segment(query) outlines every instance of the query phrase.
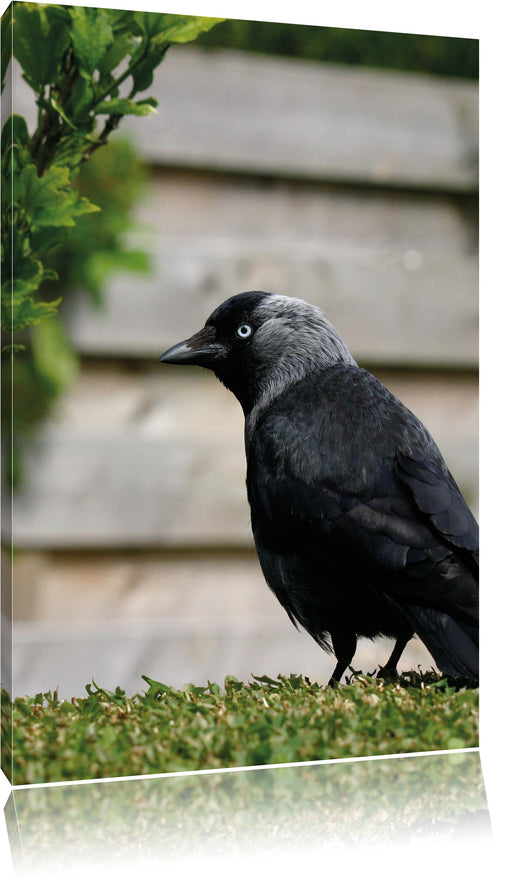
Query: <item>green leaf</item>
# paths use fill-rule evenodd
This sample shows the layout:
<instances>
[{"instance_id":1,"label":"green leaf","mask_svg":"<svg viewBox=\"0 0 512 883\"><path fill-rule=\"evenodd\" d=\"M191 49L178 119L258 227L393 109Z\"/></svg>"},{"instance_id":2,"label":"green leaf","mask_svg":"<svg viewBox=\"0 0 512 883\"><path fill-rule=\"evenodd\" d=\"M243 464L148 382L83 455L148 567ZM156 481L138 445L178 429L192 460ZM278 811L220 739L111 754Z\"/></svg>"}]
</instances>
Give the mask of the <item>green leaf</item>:
<instances>
[{"instance_id":1,"label":"green leaf","mask_svg":"<svg viewBox=\"0 0 512 883\"><path fill-rule=\"evenodd\" d=\"M10 5L4 13L1 19L1 90L3 91L5 84L5 78L12 51L12 5Z\"/></svg>"},{"instance_id":2,"label":"green leaf","mask_svg":"<svg viewBox=\"0 0 512 883\"><path fill-rule=\"evenodd\" d=\"M59 279L58 273L52 268L44 268L42 275L42 280L50 280L55 281Z\"/></svg>"},{"instance_id":3,"label":"green leaf","mask_svg":"<svg viewBox=\"0 0 512 883\"><path fill-rule=\"evenodd\" d=\"M51 302L36 301L31 296L23 296L18 290L14 281L12 288L9 282L2 284L1 311L1 327L7 333L17 333L27 326L35 326L44 320L56 315L61 298L55 300Z\"/></svg>"},{"instance_id":4,"label":"green leaf","mask_svg":"<svg viewBox=\"0 0 512 883\"><path fill-rule=\"evenodd\" d=\"M87 111L83 115L86 121L89 115L88 108L91 103L94 99L94 89L92 81L77 77L72 88L70 99L66 106L72 111L73 120L76 121L80 120L82 112ZM81 125L83 126L82 120Z\"/></svg>"},{"instance_id":5,"label":"green leaf","mask_svg":"<svg viewBox=\"0 0 512 883\"><path fill-rule=\"evenodd\" d=\"M116 69L126 56L131 56L138 44L136 39L131 33L115 35L114 41L111 46L98 63L97 68L103 75L109 74ZM104 10L108 13L112 10Z\"/></svg>"},{"instance_id":6,"label":"green leaf","mask_svg":"<svg viewBox=\"0 0 512 883\"><path fill-rule=\"evenodd\" d=\"M144 91L152 85L154 69L160 64L165 54L167 48L167 44L160 46L150 47L146 54L140 59L137 65L132 72L133 86L134 93Z\"/></svg>"},{"instance_id":7,"label":"green leaf","mask_svg":"<svg viewBox=\"0 0 512 883\"><path fill-rule=\"evenodd\" d=\"M31 338L34 363L38 371L59 389L64 388L74 380L78 372L79 364L78 359L71 347L61 322L57 315L39 324L33 329Z\"/></svg>"},{"instance_id":8,"label":"green leaf","mask_svg":"<svg viewBox=\"0 0 512 883\"><path fill-rule=\"evenodd\" d=\"M67 124L69 127L75 131L77 131L77 127L67 115L64 110L57 101L54 96L50 96L50 105L59 115Z\"/></svg>"},{"instance_id":9,"label":"green leaf","mask_svg":"<svg viewBox=\"0 0 512 883\"><path fill-rule=\"evenodd\" d=\"M116 37L128 33L132 34L138 32L133 19L133 12L130 10L126 10L110 8L104 10L109 20Z\"/></svg>"},{"instance_id":10,"label":"green leaf","mask_svg":"<svg viewBox=\"0 0 512 883\"><path fill-rule=\"evenodd\" d=\"M115 98L110 100L100 102L95 109L97 114L122 115L128 115L147 116L156 112L152 101L147 101L135 102L127 98Z\"/></svg>"},{"instance_id":11,"label":"green leaf","mask_svg":"<svg viewBox=\"0 0 512 883\"><path fill-rule=\"evenodd\" d=\"M133 14L134 21L138 26L143 36L149 40L153 38L168 27L171 16L164 13L156 13L140 11L135 11Z\"/></svg>"},{"instance_id":12,"label":"green leaf","mask_svg":"<svg viewBox=\"0 0 512 883\"><path fill-rule=\"evenodd\" d=\"M214 25L225 20L218 18L189 16L167 15L166 18L171 20L165 29L159 32L155 39L155 42L187 43L193 41L203 32L209 31Z\"/></svg>"},{"instance_id":13,"label":"green leaf","mask_svg":"<svg viewBox=\"0 0 512 883\"><path fill-rule=\"evenodd\" d=\"M167 691L169 687L163 683L154 679L150 678L151 677L145 675L141 675L141 678L147 682L150 688Z\"/></svg>"},{"instance_id":14,"label":"green leaf","mask_svg":"<svg viewBox=\"0 0 512 883\"><path fill-rule=\"evenodd\" d=\"M68 167L71 182L74 178L84 158L84 154L88 148L91 139L84 132L82 127L79 131L75 132L73 130L69 131L69 135L62 138L55 152L54 159L54 164L59 167Z\"/></svg>"},{"instance_id":15,"label":"green leaf","mask_svg":"<svg viewBox=\"0 0 512 883\"><path fill-rule=\"evenodd\" d=\"M72 703L65 700L61 702L59 707L62 712L66 713L76 713L77 709L76 708Z\"/></svg>"},{"instance_id":16,"label":"green leaf","mask_svg":"<svg viewBox=\"0 0 512 883\"><path fill-rule=\"evenodd\" d=\"M27 350L23 344L8 344L3 346L1 351L6 353L13 354Z\"/></svg>"},{"instance_id":17,"label":"green leaf","mask_svg":"<svg viewBox=\"0 0 512 883\"><path fill-rule=\"evenodd\" d=\"M65 9L56 13L54 7L31 3L19 3L14 3L14 25L13 32L14 54L23 68L25 81L38 93L45 84L53 83L58 79L61 67L62 58L69 45L69 27Z\"/></svg>"},{"instance_id":18,"label":"green leaf","mask_svg":"<svg viewBox=\"0 0 512 883\"><path fill-rule=\"evenodd\" d=\"M133 57L133 61L138 63L132 72L134 92L140 92L149 88L153 81L153 73L155 69L161 62L169 46L174 42L184 43L192 41L202 32L208 30L223 19L210 18L141 12L134 12L133 17L144 38L139 48Z\"/></svg>"},{"instance_id":19,"label":"green leaf","mask_svg":"<svg viewBox=\"0 0 512 883\"><path fill-rule=\"evenodd\" d=\"M64 239L72 227L50 227L33 228L30 232L30 246L33 253L42 255L46 254L49 250L61 244Z\"/></svg>"},{"instance_id":20,"label":"green leaf","mask_svg":"<svg viewBox=\"0 0 512 883\"><path fill-rule=\"evenodd\" d=\"M114 35L108 16L103 10L94 8L73 6L70 10L72 19L71 36L80 74L86 79L91 79L94 72L98 67L113 43Z\"/></svg>"},{"instance_id":21,"label":"green leaf","mask_svg":"<svg viewBox=\"0 0 512 883\"><path fill-rule=\"evenodd\" d=\"M101 210L87 199L79 196L78 191L71 185L68 168L52 166L40 178L34 165L29 165L21 171L17 196L16 200L21 204L27 221L33 228L46 227L74 226L76 217L91 212Z\"/></svg>"},{"instance_id":22,"label":"green leaf","mask_svg":"<svg viewBox=\"0 0 512 883\"><path fill-rule=\"evenodd\" d=\"M201 32L210 30L216 24L225 20L223 19L192 16L184 16L162 13L140 12L136 11L134 15L134 19L147 39L160 42L189 42L195 40Z\"/></svg>"},{"instance_id":23,"label":"green leaf","mask_svg":"<svg viewBox=\"0 0 512 883\"><path fill-rule=\"evenodd\" d=\"M25 119L20 115L16 114L12 114L6 121L2 129L1 138L1 148L2 154L7 151L11 144L15 144L19 146L24 146L28 143L29 137L28 131Z\"/></svg>"},{"instance_id":24,"label":"green leaf","mask_svg":"<svg viewBox=\"0 0 512 883\"><path fill-rule=\"evenodd\" d=\"M2 299L6 296L11 298L13 290L18 297L24 297L31 294L37 290L43 279L44 271L42 263L31 256L13 254L13 264L14 276L11 287L11 281L7 280L2 286ZM14 253L18 249L13 249ZM6 289L4 286L10 286Z\"/></svg>"}]
</instances>

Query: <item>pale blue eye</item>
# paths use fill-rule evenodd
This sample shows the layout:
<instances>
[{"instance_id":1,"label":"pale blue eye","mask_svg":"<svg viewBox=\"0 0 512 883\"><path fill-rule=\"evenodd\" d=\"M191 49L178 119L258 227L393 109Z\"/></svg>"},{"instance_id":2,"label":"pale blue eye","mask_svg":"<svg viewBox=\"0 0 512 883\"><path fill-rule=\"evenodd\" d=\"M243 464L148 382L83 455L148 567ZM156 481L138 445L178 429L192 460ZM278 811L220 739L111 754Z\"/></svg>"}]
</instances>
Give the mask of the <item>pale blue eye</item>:
<instances>
[{"instance_id":1,"label":"pale blue eye","mask_svg":"<svg viewBox=\"0 0 512 883\"><path fill-rule=\"evenodd\" d=\"M252 333L252 327L248 324L244 323L238 327L236 332L237 336L242 339L246 339L250 337Z\"/></svg>"}]
</instances>

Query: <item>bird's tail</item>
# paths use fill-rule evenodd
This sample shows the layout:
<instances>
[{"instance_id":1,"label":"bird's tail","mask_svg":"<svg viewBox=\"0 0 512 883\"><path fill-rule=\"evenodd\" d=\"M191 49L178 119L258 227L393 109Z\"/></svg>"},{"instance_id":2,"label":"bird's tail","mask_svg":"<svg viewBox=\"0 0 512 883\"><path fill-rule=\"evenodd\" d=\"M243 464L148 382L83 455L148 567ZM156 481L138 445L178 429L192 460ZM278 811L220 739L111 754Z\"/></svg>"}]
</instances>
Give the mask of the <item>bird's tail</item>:
<instances>
[{"instance_id":1,"label":"bird's tail","mask_svg":"<svg viewBox=\"0 0 512 883\"><path fill-rule=\"evenodd\" d=\"M453 617L446 613L434 609L412 606L407 608L407 615L416 633L427 647L443 674L467 677L478 679L479 673L479 637L478 626L467 623Z\"/></svg>"}]
</instances>

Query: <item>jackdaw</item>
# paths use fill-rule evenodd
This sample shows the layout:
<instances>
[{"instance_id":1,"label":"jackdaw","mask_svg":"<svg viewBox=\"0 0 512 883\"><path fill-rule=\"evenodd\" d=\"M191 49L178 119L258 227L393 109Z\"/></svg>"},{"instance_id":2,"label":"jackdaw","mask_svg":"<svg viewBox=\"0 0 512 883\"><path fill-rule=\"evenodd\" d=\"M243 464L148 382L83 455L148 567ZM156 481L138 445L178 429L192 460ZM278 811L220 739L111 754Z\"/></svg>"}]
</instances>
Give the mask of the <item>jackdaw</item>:
<instances>
[{"instance_id":1,"label":"jackdaw","mask_svg":"<svg viewBox=\"0 0 512 883\"><path fill-rule=\"evenodd\" d=\"M417 633L444 674L478 678L478 526L434 441L422 423L368 371L359 367L335 328L317 308L301 300L253 290L229 298L211 314L202 330L163 353L160 362L208 367L239 400L245 416L245 445L247 460L247 489L255 544L264 577L294 624L302 626L324 649L334 652L337 662L330 683L337 684L354 656L358 637L392 636L397 644L379 674L395 674L397 663L409 639Z\"/></svg>"}]
</instances>

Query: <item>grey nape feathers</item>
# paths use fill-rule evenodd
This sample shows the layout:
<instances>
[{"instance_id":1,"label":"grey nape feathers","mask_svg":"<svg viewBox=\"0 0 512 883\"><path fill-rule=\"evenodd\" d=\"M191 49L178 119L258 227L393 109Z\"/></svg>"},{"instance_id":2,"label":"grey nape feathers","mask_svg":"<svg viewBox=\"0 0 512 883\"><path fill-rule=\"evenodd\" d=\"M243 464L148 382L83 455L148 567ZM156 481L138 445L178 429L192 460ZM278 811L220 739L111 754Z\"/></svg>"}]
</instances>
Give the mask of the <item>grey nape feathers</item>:
<instances>
[{"instance_id":1,"label":"grey nape feathers","mask_svg":"<svg viewBox=\"0 0 512 883\"><path fill-rule=\"evenodd\" d=\"M305 628L322 647L333 651L338 661L330 682L337 683L354 656L358 637L390 636L397 642L381 673L394 672L407 641L417 633L444 674L478 678L478 527L433 439L420 421L371 374L358 366L340 336L318 308L296 299L260 292L247 292L228 299L211 314L202 330L164 353L160 361L176 364L195 364L211 369L240 402L244 412L248 494L255 544L265 579L293 622Z\"/></svg>"}]
</instances>

